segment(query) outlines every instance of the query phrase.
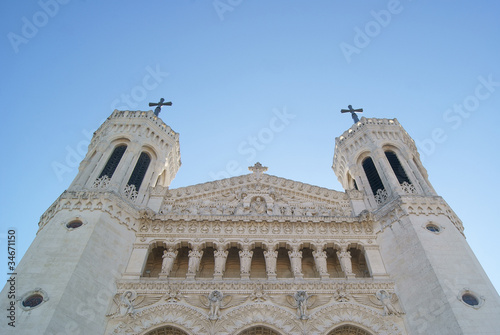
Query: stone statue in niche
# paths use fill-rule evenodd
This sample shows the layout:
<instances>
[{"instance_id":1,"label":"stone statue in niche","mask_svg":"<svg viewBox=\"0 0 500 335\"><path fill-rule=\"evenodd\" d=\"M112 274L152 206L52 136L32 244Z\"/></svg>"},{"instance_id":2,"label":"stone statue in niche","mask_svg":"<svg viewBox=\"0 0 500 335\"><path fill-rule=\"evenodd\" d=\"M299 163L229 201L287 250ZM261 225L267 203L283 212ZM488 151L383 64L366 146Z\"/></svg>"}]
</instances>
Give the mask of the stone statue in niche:
<instances>
[{"instance_id":1,"label":"stone statue in niche","mask_svg":"<svg viewBox=\"0 0 500 335\"><path fill-rule=\"evenodd\" d=\"M339 259L341 266L342 269L346 275L353 275L352 267L351 256L350 252L345 249L344 248L341 252L337 252L337 255Z\"/></svg>"},{"instance_id":2,"label":"stone statue in niche","mask_svg":"<svg viewBox=\"0 0 500 335\"><path fill-rule=\"evenodd\" d=\"M258 196L254 198L253 198L250 205L253 214L263 215L267 213L267 204L264 198L259 196Z\"/></svg>"},{"instance_id":3,"label":"stone statue in niche","mask_svg":"<svg viewBox=\"0 0 500 335\"><path fill-rule=\"evenodd\" d=\"M242 274L249 274L250 272L251 262L253 254L253 251L245 250L241 250L239 251L240 261L240 269Z\"/></svg>"},{"instance_id":4,"label":"stone statue in niche","mask_svg":"<svg viewBox=\"0 0 500 335\"><path fill-rule=\"evenodd\" d=\"M168 276L172 270L175 259L178 253L179 252L172 247L171 247L167 249L169 250L164 250L163 255L161 274L164 275Z\"/></svg>"},{"instance_id":5,"label":"stone statue in niche","mask_svg":"<svg viewBox=\"0 0 500 335\"><path fill-rule=\"evenodd\" d=\"M328 275L327 268L327 256L326 252L322 250L317 250L319 251L312 251L317 271L322 275Z\"/></svg>"},{"instance_id":6,"label":"stone statue in niche","mask_svg":"<svg viewBox=\"0 0 500 335\"><path fill-rule=\"evenodd\" d=\"M202 255L203 255L203 251L195 250L190 250L188 256L189 256L188 269L188 273L192 274L196 274L196 273L199 269L200 264Z\"/></svg>"}]
</instances>

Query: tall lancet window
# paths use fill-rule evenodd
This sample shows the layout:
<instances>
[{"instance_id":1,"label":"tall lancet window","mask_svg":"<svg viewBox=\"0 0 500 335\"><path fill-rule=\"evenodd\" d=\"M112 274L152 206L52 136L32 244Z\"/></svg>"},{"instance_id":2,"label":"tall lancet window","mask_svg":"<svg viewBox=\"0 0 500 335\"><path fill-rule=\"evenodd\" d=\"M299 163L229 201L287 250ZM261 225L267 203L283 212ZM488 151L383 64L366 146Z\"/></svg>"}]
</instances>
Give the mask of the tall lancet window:
<instances>
[{"instance_id":1,"label":"tall lancet window","mask_svg":"<svg viewBox=\"0 0 500 335\"><path fill-rule=\"evenodd\" d=\"M363 161L362 165L369 182L371 188L374 195L376 195L378 190L380 189L384 190L385 189L381 179L377 171L373 161L369 156L368 158L367 158Z\"/></svg>"},{"instance_id":2,"label":"tall lancet window","mask_svg":"<svg viewBox=\"0 0 500 335\"><path fill-rule=\"evenodd\" d=\"M99 178L106 176L109 178L111 178L115 171L127 147L126 145L118 145L114 150L107 162L104 168L99 176Z\"/></svg>"},{"instance_id":3,"label":"tall lancet window","mask_svg":"<svg viewBox=\"0 0 500 335\"><path fill-rule=\"evenodd\" d=\"M408 184L412 184L411 183L397 156L394 152L390 151L386 151L385 154L397 178L399 183L402 184L407 181Z\"/></svg>"},{"instance_id":4,"label":"tall lancet window","mask_svg":"<svg viewBox=\"0 0 500 335\"><path fill-rule=\"evenodd\" d=\"M132 173L128 182L128 185L134 185L136 190L139 190L151 160L150 156L146 153L142 152Z\"/></svg>"}]
</instances>

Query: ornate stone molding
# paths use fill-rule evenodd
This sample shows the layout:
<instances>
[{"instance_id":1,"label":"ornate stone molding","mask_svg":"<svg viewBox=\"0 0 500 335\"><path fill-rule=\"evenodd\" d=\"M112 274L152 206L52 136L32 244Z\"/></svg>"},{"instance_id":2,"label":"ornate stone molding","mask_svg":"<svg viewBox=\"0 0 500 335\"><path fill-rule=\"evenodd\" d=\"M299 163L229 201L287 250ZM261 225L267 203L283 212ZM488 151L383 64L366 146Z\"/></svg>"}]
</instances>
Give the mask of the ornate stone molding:
<instances>
[{"instance_id":1,"label":"ornate stone molding","mask_svg":"<svg viewBox=\"0 0 500 335\"><path fill-rule=\"evenodd\" d=\"M136 231L139 209L130 203L122 199L122 197L112 192L75 191L64 191L59 197L40 218L39 225L39 231L59 212L63 210L82 211L94 211L96 210L108 213L112 217L116 219L121 224L126 225L128 229Z\"/></svg>"},{"instance_id":2,"label":"ornate stone molding","mask_svg":"<svg viewBox=\"0 0 500 335\"><path fill-rule=\"evenodd\" d=\"M327 235L332 238L339 237L345 238L349 236L360 238L366 237L373 238L374 232L373 223L369 221L333 222L294 222L266 221L249 220L245 221L229 221L207 220L198 218L198 220L188 221L179 220L151 221L145 221L141 223L138 229L138 236L144 236L164 238L176 236L184 236L205 238L219 238L224 236L230 238L236 236L260 236L267 240L270 235L283 236L290 238L294 236L302 238L305 236L312 238L321 238Z\"/></svg>"},{"instance_id":3,"label":"ornate stone molding","mask_svg":"<svg viewBox=\"0 0 500 335\"><path fill-rule=\"evenodd\" d=\"M143 279L139 280L121 280L117 282L117 290L119 294L129 290L135 291L139 294L156 294L168 291L173 287L184 294L191 292L204 293L208 293L214 290L219 290L225 292L236 292L250 294L256 290L261 289L268 293L292 294L299 290L304 290L312 294L336 294L339 290L343 290L353 294L374 294L379 290L394 291L394 282L390 281L359 279L329 279L325 281L311 281L305 280L298 282L291 280L270 281L264 280L252 280L248 281L234 280L212 281L214 280L198 280L187 282L184 279L180 280L148 280Z\"/></svg>"}]
</instances>

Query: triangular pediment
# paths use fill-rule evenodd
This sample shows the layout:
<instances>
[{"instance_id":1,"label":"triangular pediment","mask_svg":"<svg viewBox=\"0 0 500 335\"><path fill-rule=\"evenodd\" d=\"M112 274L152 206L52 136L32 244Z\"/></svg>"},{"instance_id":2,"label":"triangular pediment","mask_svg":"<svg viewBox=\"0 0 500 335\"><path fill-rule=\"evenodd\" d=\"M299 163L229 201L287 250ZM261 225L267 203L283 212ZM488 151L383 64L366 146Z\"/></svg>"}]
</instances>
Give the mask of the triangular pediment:
<instances>
[{"instance_id":1,"label":"triangular pediment","mask_svg":"<svg viewBox=\"0 0 500 335\"><path fill-rule=\"evenodd\" d=\"M269 216L328 217L349 217L353 215L350 198L347 193L303 183L259 172L255 172L250 174L174 189L165 190L162 195L164 199L159 214L184 215L208 215Z\"/></svg>"}]
</instances>

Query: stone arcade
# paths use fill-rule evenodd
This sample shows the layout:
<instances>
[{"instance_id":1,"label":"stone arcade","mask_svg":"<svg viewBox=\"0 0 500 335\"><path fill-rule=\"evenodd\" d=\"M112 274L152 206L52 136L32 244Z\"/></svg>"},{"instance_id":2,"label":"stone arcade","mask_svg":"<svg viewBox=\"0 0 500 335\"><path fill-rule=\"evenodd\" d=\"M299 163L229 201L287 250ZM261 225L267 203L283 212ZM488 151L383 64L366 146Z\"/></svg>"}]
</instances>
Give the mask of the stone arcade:
<instances>
[{"instance_id":1,"label":"stone arcade","mask_svg":"<svg viewBox=\"0 0 500 335\"><path fill-rule=\"evenodd\" d=\"M341 192L269 175L266 168L257 162L246 175L170 190L169 185L180 167L179 135L151 111L115 111L95 133L75 180L41 217L38 234L17 269L17 321L15 331L4 320L0 325L0 333L37 334L130 334L153 335L181 334L290 335L294 334L363 335L388 334L498 334L500 330L500 298L465 240L461 221L430 184L413 141L396 119L362 118L335 141L333 169L346 192ZM0 296L4 311L9 307L8 284Z\"/></svg>"}]
</instances>

